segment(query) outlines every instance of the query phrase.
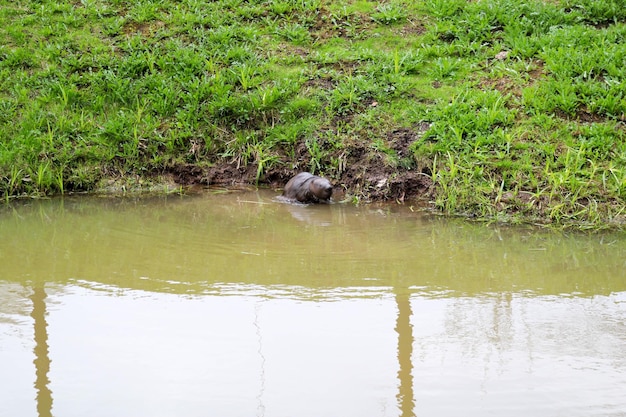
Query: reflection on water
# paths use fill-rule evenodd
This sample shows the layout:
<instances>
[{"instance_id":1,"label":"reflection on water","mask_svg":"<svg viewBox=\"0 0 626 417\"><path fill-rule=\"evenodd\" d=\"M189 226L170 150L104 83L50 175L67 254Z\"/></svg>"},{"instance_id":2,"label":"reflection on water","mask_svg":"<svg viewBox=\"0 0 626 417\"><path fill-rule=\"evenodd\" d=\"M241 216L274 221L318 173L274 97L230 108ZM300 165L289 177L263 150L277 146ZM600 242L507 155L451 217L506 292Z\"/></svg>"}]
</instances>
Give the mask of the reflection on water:
<instances>
[{"instance_id":1,"label":"reflection on water","mask_svg":"<svg viewBox=\"0 0 626 417\"><path fill-rule=\"evenodd\" d=\"M0 402L0 415L40 416L119 415L396 416L429 415L576 416L625 415L626 355L626 239L623 234L569 235L529 229L490 227L428 216L398 205L343 205L301 206L278 203L271 192L243 193L143 199L75 198L33 202L0 210L0 389L10 400Z\"/></svg>"},{"instance_id":2,"label":"reflection on water","mask_svg":"<svg viewBox=\"0 0 626 417\"><path fill-rule=\"evenodd\" d=\"M397 353L399 365L398 377L399 385L399 391L397 397L402 416L409 416L413 414L414 404L413 379L412 374L413 367L412 362L412 355L414 340L411 322L411 315L410 294L407 292L398 292L395 297L397 306L396 332L398 333L398 342Z\"/></svg>"},{"instance_id":3,"label":"reflection on water","mask_svg":"<svg viewBox=\"0 0 626 417\"><path fill-rule=\"evenodd\" d=\"M45 302L46 294L44 288L37 286L33 290L30 298L32 302L32 312L31 316L34 322L34 335L35 345L34 352L35 358L34 362L36 373L35 388L37 391L36 403L39 416L51 416L52 400L49 384L48 374L50 367L50 361L48 353L48 341L46 315L46 306Z\"/></svg>"}]
</instances>

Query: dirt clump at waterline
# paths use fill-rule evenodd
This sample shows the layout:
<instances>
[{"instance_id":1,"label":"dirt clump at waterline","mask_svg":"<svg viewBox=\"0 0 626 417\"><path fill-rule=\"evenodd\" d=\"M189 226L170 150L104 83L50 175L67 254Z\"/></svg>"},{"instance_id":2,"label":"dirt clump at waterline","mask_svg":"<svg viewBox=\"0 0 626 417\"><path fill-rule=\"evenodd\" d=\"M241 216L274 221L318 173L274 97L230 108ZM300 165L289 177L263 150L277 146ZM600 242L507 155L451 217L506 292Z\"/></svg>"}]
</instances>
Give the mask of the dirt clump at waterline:
<instances>
[{"instance_id":1,"label":"dirt clump at waterline","mask_svg":"<svg viewBox=\"0 0 626 417\"><path fill-rule=\"evenodd\" d=\"M430 177L426 173L413 170L393 170L388 166L373 164L356 163L349 166L342 174L339 179L329 178L334 188L333 193L336 199L342 199L352 197L367 201L385 201L389 200L404 201L431 198L433 191L433 183ZM242 167L230 162L222 162L207 168L202 168L194 164L176 165L167 170L177 184L185 186L201 185L210 186L234 187L244 185L253 185L257 183L256 178L257 167L253 165ZM275 189L282 189L289 179L302 170L291 170L284 168L270 168L260 179L258 184L268 186Z\"/></svg>"},{"instance_id":2,"label":"dirt clump at waterline","mask_svg":"<svg viewBox=\"0 0 626 417\"><path fill-rule=\"evenodd\" d=\"M334 199L356 198L362 201L395 201L430 200L434 195L434 187L429 166L422 167L410 159L409 147L419 136L420 132L410 129L397 129L386 134L385 141L387 152L369 148L361 144L354 144L327 152L328 160L341 161L334 170L315 172L328 178L334 186ZM208 167L195 164L178 164L168 167L167 172L175 183L185 186L201 185L208 186L234 187L259 184L280 190L298 172L311 171L311 158L303 141L295 146L295 160L291 160L281 154L280 162L266 169L258 178L258 163L251 163L244 165L232 160L217 160ZM320 147L331 146L321 142Z\"/></svg>"}]
</instances>

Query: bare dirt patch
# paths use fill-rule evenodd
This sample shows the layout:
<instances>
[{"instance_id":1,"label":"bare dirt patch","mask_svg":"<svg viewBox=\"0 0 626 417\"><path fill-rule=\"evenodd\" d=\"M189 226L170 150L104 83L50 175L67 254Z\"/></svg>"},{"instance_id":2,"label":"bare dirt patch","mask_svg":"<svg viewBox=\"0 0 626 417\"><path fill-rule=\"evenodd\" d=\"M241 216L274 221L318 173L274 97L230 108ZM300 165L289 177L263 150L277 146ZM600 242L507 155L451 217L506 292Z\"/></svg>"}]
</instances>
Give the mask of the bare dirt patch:
<instances>
[{"instance_id":1,"label":"bare dirt patch","mask_svg":"<svg viewBox=\"0 0 626 417\"><path fill-rule=\"evenodd\" d=\"M555 115L563 119L575 121L585 123L602 123L607 121L609 119L605 116L597 113L590 112L586 106L580 106L576 111L574 115L568 114L559 109L555 110Z\"/></svg>"},{"instance_id":2,"label":"bare dirt patch","mask_svg":"<svg viewBox=\"0 0 626 417\"><path fill-rule=\"evenodd\" d=\"M427 29L425 25L422 22L408 21L405 25L401 26L397 31L400 35L405 36L419 36L425 33Z\"/></svg>"},{"instance_id":3,"label":"bare dirt patch","mask_svg":"<svg viewBox=\"0 0 626 417\"><path fill-rule=\"evenodd\" d=\"M521 97L521 89L513 80L508 77L504 76L505 77L494 79L489 79L481 81L479 84L482 89L494 89L505 95L507 94L511 94L517 97Z\"/></svg>"},{"instance_id":4,"label":"bare dirt patch","mask_svg":"<svg viewBox=\"0 0 626 417\"><path fill-rule=\"evenodd\" d=\"M390 163L386 155L380 152L365 146L361 143L354 143L342 151L342 156L345 160L345 168L336 183L341 188L348 194L370 201L396 200L400 201L430 198L434 190L433 183L429 172L424 172L418 167L403 168ZM385 134L386 143L395 151L399 158L405 158L410 157L410 146L428 129L429 125L424 123L412 128L403 128L390 131Z\"/></svg>"},{"instance_id":5,"label":"bare dirt patch","mask_svg":"<svg viewBox=\"0 0 626 417\"><path fill-rule=\"evenodd\" d=\"M390 145L397 153L399 157L404 157L409 156L409 147L425 133L430 127L430 123L422 122L411 129L405 128L396 129L388 132L387 139Z\"/></svg>"},{"instance_id":6,"label":"bare dirt patch","mask_svg":"<svg viewBox=\"0 0 626 417\"><path fill-rule=\"evenodd\" d=\"M330 178L334 186L336 199L342 199L347 196L353 196L365 201L403 201L427 199L433 196L434 189L429 170L415 165L408 168L399 167L389 162L387 155L364 145L360 141L330 152L329 157L340 158L344 165L334 178ZM241 167L234 161L221 160L208 167L192 164L177 164L168 168L167 173L173 181L184 186L200 185L210 186L236 187L256 184L257 165L253 163ZM311 157L304 141L295 145L295 160L288 163L282 157L283 163L276 164L266 170L259 180L259 184L280 190L291 177L299 172L307 171L311 161ZM412 128L403 128L390 131L385 134L386 141L400 158L411 158L410 147L429 127L425 122ZM331 145L322 141L319 145L329 150Z\"/></svg>"},{"instance_id":7,"label":"bare dirt patch","mask_svg":"<svg viewBox=\"0 0 626 417\"><path fill-rule=\"evenodd\" d=\"M312 88L326 90L331 90L335 88L336 82L331 79L327 77L320 77L314 78L309 80L305 82L304 86Z\"/></svg>"},{"instance_id":8,"label":"bare dirt patch","mask_svg":"<svg viewBox=\"0 0 626 417\"><path fill-rule=\"evenodd\" d=\"M139 23L131 21L125 24L122 30L125 35L129 36L133 34L138 33L144 36L151 36L159 30L165 27L165 22L159 21L155 21Z\"/></svg>"},{"instance_id":9,"label":"bare dirt patch","mask_svg":"<svg viewBox=\"0 0 626 417\"><path fill-rule=\"evenodd\" d=\"M346 188L348 193L369 201L378 201L393 200L402 201L428 198L432 196L433 184L430 176L416 170L399 170L385 165L383 161L379 159L368 165L357 164L349 166L341 178L341 184Z\"/></svg>"}]
</instances>

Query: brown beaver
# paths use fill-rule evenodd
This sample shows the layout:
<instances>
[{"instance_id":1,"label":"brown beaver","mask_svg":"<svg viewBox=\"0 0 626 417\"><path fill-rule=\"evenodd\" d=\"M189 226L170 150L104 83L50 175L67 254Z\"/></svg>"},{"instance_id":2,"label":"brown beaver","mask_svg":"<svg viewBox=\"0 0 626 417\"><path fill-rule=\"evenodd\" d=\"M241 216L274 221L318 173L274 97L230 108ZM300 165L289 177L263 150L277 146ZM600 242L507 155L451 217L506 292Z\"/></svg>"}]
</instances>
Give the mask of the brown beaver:
<instances>
[{"instance_id":1,"label":"brown beaver","mask_svg":"<svg viewBox=\"0 0 626 417\"><path fill-rule=\"evenodd\" d=\"M331 183L326 179L307 172L302 172L291 178L285 186L283 196L288 199L295 200L302 203L328 203L331 197L333 190Z\"/></svg>"}]
</instances>

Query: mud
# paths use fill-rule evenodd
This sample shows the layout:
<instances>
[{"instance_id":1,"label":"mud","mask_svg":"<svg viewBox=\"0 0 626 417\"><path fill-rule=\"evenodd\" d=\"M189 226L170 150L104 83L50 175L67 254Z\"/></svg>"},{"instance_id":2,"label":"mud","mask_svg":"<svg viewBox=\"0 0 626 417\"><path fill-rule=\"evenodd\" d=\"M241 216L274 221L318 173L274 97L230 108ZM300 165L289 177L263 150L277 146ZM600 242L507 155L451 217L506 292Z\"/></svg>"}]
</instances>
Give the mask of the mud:
<instances>
[{"instance_id":1,"label":"mud","mask_svg":"<svg viewBox=\"0 0 626 417\"><path fill-rule=\"evenodd\" d=\"M353 143L340 149L336 149L324 140L318 138L318 145L327 152L327 160L323 161L323 165L333 159L342 161L334 172L327 171L320 173L329 178L334 187L333 194L335 200L354 197L364 201L394 201L428 200L433 197L434 189L429 165L420 166L413 158L409 147L428 129L429 125L425 123L413 127L398 129L387 132L384 137L386 145L395 152L398 160L407 162L403 167L389 162L388 155L358 142ZM204 186L238 187L257 184L257 164L252 163L245 166L226 160L217 160L209 167L191 164L180 164L169 167L166 172L175 183L185 186L199 185ZM278 190L283 188L289 179L299 172L310 170L311 157L305 142L295 144L295 160L281 159L282 163L267 169L259 179L258 184Z\"/></svg>"}]
</instances>

